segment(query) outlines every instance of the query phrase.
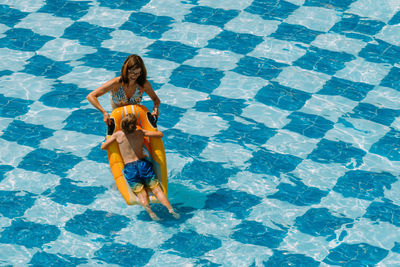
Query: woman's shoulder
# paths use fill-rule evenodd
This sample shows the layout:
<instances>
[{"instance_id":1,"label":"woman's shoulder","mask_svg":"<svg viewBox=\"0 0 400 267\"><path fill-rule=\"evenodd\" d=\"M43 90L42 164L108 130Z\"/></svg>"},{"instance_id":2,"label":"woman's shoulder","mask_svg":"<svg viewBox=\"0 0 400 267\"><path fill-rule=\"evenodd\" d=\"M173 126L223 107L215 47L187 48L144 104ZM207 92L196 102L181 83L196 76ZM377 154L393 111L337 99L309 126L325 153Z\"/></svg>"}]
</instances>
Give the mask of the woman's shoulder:
<instances>
[{"instance_id":1,"label":"woman's shoulder","mask_svg":"<svg viewBox=\"0 0 400 267\"><path fill-rule=\"evenodd\" d=\"M111 78L110 83L111 91L116 92L119 90L122 85L122 83L120 81L120 77L116 77L112 79Z\"/></svg>"},{"instance_id":2,"label":"woman's shoulder","mask_svg":"<svg viewBox=\"0 0 400 267\"><path fill-rule=\"evenodd\" d=\"M151 83L147 80L146 80L143 85L143 86L140 87L145 90L148 89L152 89L152 87Z\"/></svg>"}]
</instances>

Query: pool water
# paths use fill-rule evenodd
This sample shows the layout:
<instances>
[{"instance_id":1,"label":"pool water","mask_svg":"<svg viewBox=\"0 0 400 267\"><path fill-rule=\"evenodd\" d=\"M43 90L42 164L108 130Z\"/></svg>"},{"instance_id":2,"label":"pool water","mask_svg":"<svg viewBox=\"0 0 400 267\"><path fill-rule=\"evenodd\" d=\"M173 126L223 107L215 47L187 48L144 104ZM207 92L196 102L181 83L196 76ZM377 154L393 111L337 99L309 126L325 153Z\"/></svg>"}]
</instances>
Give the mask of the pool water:
<instances>
[{"instance_id":1,"label":"pool water","mask_svg":"<svg viewBox=\"0 0 400 267\"><path fill-rule=\"evenodd\" d=\"M0 265L5 266L286 266L400 266L400 3L396 0L188 0L178 1L156 0L118 1L96 0L0 0L0 207ZM164 135L169 177L169 200L182 217L176 221L159 203L152 206L162 221L154 223L141 206L127 206L115 188L105 152L99 149L107 131L102 116L85 98L89 92L117 75L124 60L131 53L142 55L147 68L149 80L162 102L158 124ZM110 113L111 107L107 95L99 100ZM152 102L147 96L143 103L151 110Z\"/></svg>"}]
</instances>

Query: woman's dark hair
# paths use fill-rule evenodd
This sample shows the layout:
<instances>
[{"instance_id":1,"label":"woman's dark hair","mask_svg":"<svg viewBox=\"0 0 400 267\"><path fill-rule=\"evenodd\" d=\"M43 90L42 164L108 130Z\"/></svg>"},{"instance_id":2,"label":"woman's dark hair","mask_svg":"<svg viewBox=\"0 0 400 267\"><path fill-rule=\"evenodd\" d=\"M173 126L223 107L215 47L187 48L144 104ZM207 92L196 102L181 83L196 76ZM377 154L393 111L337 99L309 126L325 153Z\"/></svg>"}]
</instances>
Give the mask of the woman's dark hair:
<instances>
[{"instance_id":1,"label":"woman's dark hair","mask_svg":"<svg viewBox=\"0 0 400 267\"><path fill-rule=\"evenodd\" d=\"M121 70L121 74L119 82L123 84L123 85L127 85L129 83L128 74L128 69L132 68L136 69L137 68L141 68L141 72L138 78L137 79L137 83L141 86L143 87L147 79L147 71L145 67L144 63L141 57L137 55L133 54L129 56L128 56L122 66Z\"/></svg>"},{"instance_id":2,"label":"woman's dark hair","mask_svg":"<svg viewBox=\"0 0 400 267\"><path fill-rule=\"evenodd\" d=\"M136 126L137 120L134 114L129 114L121 120L121 127L122 131L126 134L130 134L134 132L136 130Z\"/></svg>"}]
</instances>

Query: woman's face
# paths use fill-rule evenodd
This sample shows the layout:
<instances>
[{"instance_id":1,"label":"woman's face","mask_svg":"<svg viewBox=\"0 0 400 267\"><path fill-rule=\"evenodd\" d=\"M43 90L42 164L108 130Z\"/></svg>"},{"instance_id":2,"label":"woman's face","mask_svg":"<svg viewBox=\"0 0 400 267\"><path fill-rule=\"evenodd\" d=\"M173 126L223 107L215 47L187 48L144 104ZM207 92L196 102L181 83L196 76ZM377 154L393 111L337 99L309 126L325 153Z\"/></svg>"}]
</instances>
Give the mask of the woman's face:
<instances>
[{"instance_id":1,"label":"woman's face","mask_svg":"<svg viewBox=\"0 0 400 267\"><path fill-rule=\"evenodd\" d=\"M141 68L139 66L135 65L127 69L128 75L128 77L129 79L134 81L140 76L141 72Z\"/></svg>"}]
</instances>

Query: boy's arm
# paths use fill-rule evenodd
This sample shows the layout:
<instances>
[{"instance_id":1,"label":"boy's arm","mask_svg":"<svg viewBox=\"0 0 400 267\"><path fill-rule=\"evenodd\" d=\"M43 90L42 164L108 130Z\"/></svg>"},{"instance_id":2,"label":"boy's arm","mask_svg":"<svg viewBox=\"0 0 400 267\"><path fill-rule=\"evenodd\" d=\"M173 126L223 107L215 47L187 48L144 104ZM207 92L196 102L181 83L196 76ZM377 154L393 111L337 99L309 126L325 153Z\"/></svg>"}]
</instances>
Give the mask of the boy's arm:
<instances>
[{"instance_id":1,"label":"boy's arm","mask_svg":"<svg viewBox=\"0 0 400 267\"><path fill-rule=\"evenodd\" d=\"M143 132L145 136L150 137L161 137L159 138L163 137L163 133L162 132L157 130L158 131L150 131L143 129L142 132Z\"/></svg>"},{"instance_id":2,"label":"boy's arm","mask_svg":"<svg viewBox=\"0 0 400 267\"><path fill-rule=\"evenodd\" d=\"M112 142L116 140L116 138L117 132L113 133L101 146L101 150L102 148L103 150L107 148Z\"/></svg>"}]
</instances>

